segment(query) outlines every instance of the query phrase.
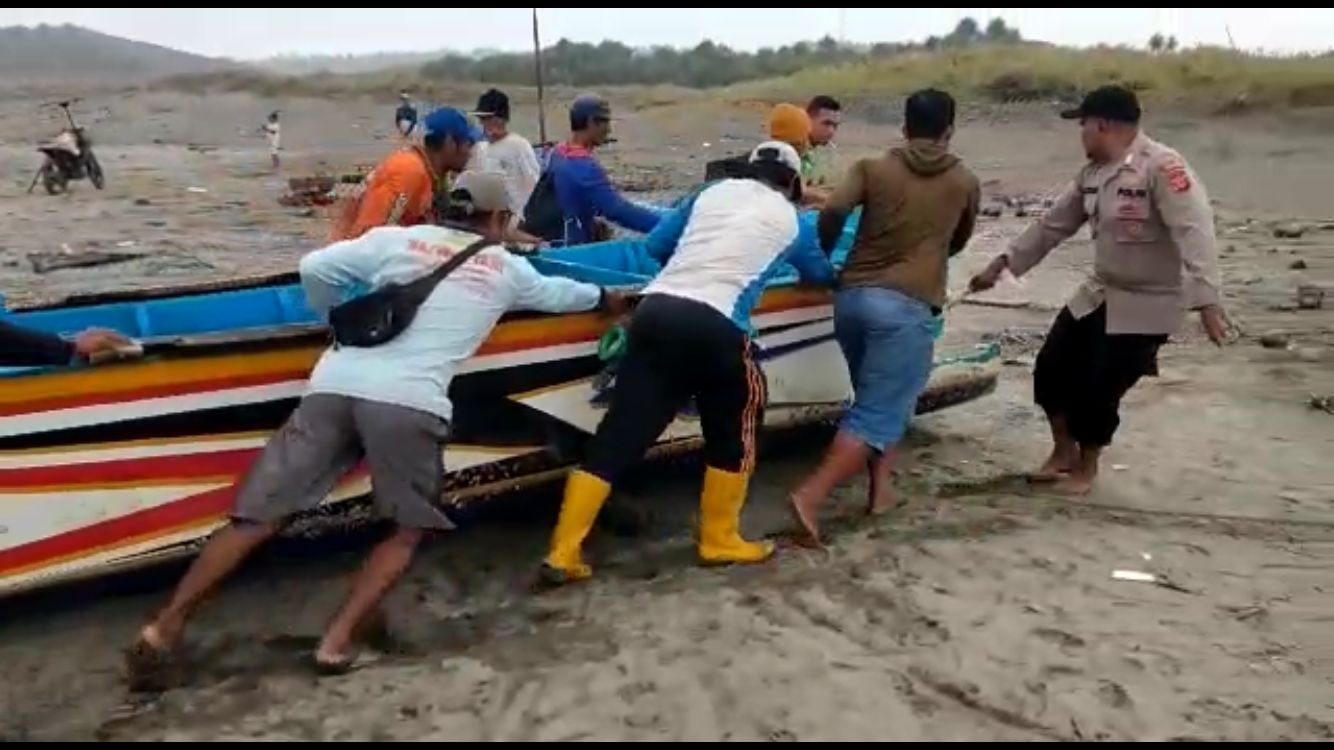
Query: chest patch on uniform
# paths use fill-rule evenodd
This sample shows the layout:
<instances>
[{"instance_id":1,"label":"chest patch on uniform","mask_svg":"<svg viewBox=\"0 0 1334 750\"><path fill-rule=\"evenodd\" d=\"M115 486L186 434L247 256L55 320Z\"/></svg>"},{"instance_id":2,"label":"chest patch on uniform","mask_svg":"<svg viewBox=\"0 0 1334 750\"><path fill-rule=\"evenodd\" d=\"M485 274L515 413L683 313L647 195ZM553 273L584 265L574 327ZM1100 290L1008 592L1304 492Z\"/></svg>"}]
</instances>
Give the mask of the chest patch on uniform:
<instances>
[{"instance_id":1,"label":"chest patch on uniform","mask_svg":"<svg viewBox=\"0 0 1334 750\"><path fill-rule=\"evenodd\" d=\"M1149 193L1146 187L1139 185L1123 185L1116 188L1116 215L1121 218L1143 220L1149 218Z\"/></svg>"},{"instance_id":2,"label":"chest patch on uniform","mask_svg":"<svg viewBox=\"0 0 1334 750\"><path fill-rule=\"evenodd\" d=\"M1188 172L1182 163L1175 161L1170 161L1161 168L1171 190L1176 193L1182 193L1187 192L1191 189L1192 183Z\"/></svg>"}]
</instances>

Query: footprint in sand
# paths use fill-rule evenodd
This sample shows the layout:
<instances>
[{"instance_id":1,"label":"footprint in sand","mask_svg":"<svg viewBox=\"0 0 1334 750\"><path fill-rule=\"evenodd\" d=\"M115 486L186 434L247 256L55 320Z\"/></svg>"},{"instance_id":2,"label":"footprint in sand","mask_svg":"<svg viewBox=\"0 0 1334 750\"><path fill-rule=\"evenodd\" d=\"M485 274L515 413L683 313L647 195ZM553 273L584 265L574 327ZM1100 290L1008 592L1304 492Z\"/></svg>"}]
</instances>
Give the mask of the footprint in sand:
<instances>
[{"instance_id":1,"label":"footprint in sand","mask_svg":"<svg viewBox=\"0 0 1334 750\"><path fill-rule=\"evenodd\" d=\"M1086 646L1086 641L1079 637L1064 631L1052 628L1037 628L1031 631L1032 634L1042 639L1056 644L1065 648L1081 648Z\"/></svg>"},{"instance_id":2,"label":"footprint in sand","mask_svg":"<svg viewBox=\"0 0 1334 750\"><path fill-rule=\"evenodd\" d=\"M1117 709L1126 709L1133 706L1133 702L1124 688L1119 684L1115 682L1107 680L1100 681L1099 696L1107 706Z\"/></svg>"}]
</instances>

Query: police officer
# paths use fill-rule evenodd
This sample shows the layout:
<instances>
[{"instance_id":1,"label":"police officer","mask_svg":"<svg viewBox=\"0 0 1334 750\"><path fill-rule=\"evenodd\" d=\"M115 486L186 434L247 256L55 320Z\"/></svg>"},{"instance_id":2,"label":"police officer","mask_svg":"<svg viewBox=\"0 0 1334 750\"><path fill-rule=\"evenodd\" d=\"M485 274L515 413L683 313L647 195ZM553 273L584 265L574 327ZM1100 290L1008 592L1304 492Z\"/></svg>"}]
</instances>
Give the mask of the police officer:
<instances>
[{"instance_id":1,"label":"police officer","mask_svg":"<svg viewBox=\"0 0 1334 750\"><path fill-rule=\"evenodd\" d=\"M1061 113L1064 119L1080 120L1082 139L1089 161L1044 216L1032 225L969 283L973 292L992 288L1006 268L1019 277L1040 263L1049 252L1088 223L1096 247L1093 275L1081 285L1056 319L1037 358L1034 379L1035 401L1046 411L1054 443L1050 458L1030 479L1057 483L1057 490L1070 494L1087 494L1096 479L1099 455L1119 426L1119 401L1141 376L1155 373L1158 348L1181 326L1187 311L1198 311L1209 338L1220 346L1226 339L1226 316L1222 310L1214 222L1206 190L1178 152L1147 137L1139 128L1141 109L1134 92L1119 86L1105 86L1089 93L1078 108Z\"/></svg>"}]
</instances>

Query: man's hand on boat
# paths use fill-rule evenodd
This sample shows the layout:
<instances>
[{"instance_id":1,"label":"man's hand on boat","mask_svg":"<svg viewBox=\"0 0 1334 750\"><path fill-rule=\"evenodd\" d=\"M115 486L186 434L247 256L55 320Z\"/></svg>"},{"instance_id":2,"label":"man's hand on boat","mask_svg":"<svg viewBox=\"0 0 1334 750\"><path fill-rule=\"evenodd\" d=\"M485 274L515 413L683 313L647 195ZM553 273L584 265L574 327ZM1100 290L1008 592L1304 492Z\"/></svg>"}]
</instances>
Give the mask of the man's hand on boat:
<instances>
[{"instance_id":1,"label":"man's hand on boat","mask_svg":"<svg viewBox=\"0 0 1334 750\"><path fill-rule=\"evenodd\" d=\"M89 329L75 336L73 342L75 351L78 357L91 363L134 356L138 353L139 347L129 338L115 331L103 329Z\"/></svg>"},{"instance_id":2,"label":"man's hand on boat","mask_svg":"<svg viewBox=\"0 0 1334 750\"><path fill-rule=\"evenodd\" d=\"M599 309L611 316L619 318L627 314L630 308L628 295L621 291L607 288L603 288L600 302Z\"/></svg>"}]
</instances>

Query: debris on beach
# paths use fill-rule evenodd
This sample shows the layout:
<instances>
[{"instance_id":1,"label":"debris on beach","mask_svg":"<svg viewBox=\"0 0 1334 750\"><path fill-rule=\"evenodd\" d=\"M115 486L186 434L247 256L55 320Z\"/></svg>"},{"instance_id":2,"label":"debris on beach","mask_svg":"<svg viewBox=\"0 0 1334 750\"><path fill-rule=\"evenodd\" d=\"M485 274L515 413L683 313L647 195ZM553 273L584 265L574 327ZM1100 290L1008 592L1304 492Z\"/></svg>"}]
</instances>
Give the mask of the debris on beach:
<instances>
[{"instance_id":1,"label":"debris on beach","mask_svg":"<svg viewBox=\"0 0 1334 750\"><path fill-rule=\"evenodd\" d=\"M1157 583L1157 578L1152 574L1139 571L1129 570L1114 570L1110 576L1115 580L1122 581L1148 583Z\"/></svg>"},{"instance_id":2,"label":"debris on beach","mask_svg":"<svg viewBox=\"0 0 1334 750\"><path fill-rule=\"evenodd\" d=\"M1297 290L1297 305L1299 310L1320 310L1323 306L1325 292L1323 288L1313 285L1300 285Z\"/></svg>"},{"instance_id":3,"label":"debris on beach","mask_svg":"<svg viewBox=\"0 0 1334 750\"><path fill-rule=\"evenodd\" d=\"M66 245L61 251L30 253L27 256L35 274L44 274L61 269L80 268L114 264L142 258L144 253L109 252L94 250L75 252Z\"/></svg>"},{"instance_id":4,"label":"debris on beach","mask_svg":"<svg viewBox=\"0 0 1334 750\"><path fill-rule=\"evenodd\" d=\"M669 189L671 185L671 180L667 171L659 169L629 167L625 165L618 165L614 179L615 184L621 191L629 193L639 193L660 192Z\"/></svg>"},{"instance_id":5,"label":"debris on beach","mask_svg":"<svg viewBox=\"0 0 1334 750\"><path fill-rule=\"evenodd\" d=\"M359 171L335 175L318 174L313 176L290 178L286 193L278 199L279 204L288 207L305 207L328 206L338 202L343 195L361 186L365 179L367 172Z\"/></svg>"},{"instance_id":6,"label":"debris on beach","mask_svg":"<svg viewBox=\"0 0 1334 750\"><path fill-rule=\"evenodd\" d=\"M1272 331L1264 333L1260 337L1259 342L1261 346L1267 349L1287 349L1290 343L1290 338L1286 333L1279 331Z\"/></svg>"},{"instance_id":7,"label":"debris on beach","mask_svg":"<svg viewBox=\"0 0 1334 750\"><path fill-rule=\"evenodd\" d=\"M1045 330L1031 329L1005 328L999 331L983 333L980 340L985 343L996 343L1007 349L1017 349L1021 351L1030 350L1035 350L1041 347L1045 340L1046 334Z\"/></svg>"}]
</instances>

